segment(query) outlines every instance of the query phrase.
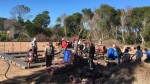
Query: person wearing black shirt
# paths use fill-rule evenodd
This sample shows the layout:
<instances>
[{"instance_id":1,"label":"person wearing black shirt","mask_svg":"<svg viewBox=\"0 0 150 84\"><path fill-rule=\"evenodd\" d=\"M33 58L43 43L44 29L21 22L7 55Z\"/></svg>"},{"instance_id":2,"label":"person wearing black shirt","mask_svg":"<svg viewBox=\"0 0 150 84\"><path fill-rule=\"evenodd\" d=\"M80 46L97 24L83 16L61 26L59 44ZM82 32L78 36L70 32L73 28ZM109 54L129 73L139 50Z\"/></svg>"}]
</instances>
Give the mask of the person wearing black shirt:
<instances>
[{"instance_id":1,"label":"person wearing black shirt","mask_svg":"<svg viewBox=\"0 0 150 84\"><path fill-rule=\"evenodd\" d=\"M91 70L94 70L95 66L93 61L95 52L95 45L92 43L91 42L89 53L89 66Z\"/></svg>"}]
</instances>

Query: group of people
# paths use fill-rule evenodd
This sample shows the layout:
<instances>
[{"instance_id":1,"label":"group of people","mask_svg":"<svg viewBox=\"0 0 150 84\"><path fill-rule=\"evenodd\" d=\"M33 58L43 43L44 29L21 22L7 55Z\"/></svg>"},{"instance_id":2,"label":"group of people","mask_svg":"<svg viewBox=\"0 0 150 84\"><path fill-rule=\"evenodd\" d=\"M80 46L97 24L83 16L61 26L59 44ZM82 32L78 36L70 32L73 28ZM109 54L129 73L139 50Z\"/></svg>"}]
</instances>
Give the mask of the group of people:
<instances>
[{"instance_id":1,"label":"group of people","mask_svg":"<svg viewBox=\"0 0 150 84\"><path fill-rule=\"evenodd\" d=\"M36 38L34 38L30 45L31 47L28 52L27 55L26 59L25 60L30 62L31 63L35 63L38 57L37 53L38 45L37 47L37 42Z\"/></svg>"},{"instance_id":2,"label":"group of people","mask_svg":"<svg viewBox=\"0 0 150 84\"><path fill-rule=\"evenodd\" d=\"M133 60L132 59L135 55L135 61L137 62L141 62L143 55L144 54L140 46L134 47L134 51L136 51L131 54L130 55L129 51L133 51L130 47L126 47L123 52L119 47L120 46L113 45L113 48L109 48L108 53L108 58L112 58L119 60L118 61L119 64L121 59L123 63L124 62L128 62ZM144 50L146 55L146 59L144 60L145 62L150 61L150 52L146 47ZM113 51L113 54L111 54L111 52L109 51ZM114 56L112 57L111 55L112 55Z\"/></svg>"},{"instance_id":3,"label":"group of people","mask_svg":"<svg viewBox=\"0 0 150 84\"><path fill-rule=\"evenodd\" d=\"M122 51L119 46L113 45L113 47L108 49L104 46L100 45L98 45L98 51L100 54L101 55L107 54L107 58L109 59L113 59L118 60L118 63L120 63L121 58L123 62L125 62L130 61L133 56L135 55L136 57L136 61L141 62L141 59L143 55L143 51L141 50L140 46L135 47L136 51L133 55L132 57L130 53L129 55L129 50L131 49L127 47L122 53ZM86 43L80 43L82 42L78 39L79 40L74 40L72 44L73 44L73 49L75 52L76 54L79 50L80 51L79 55L82 56L82 52L85 56L85 54L89 54L86 56L88 56L90 64L90 67L93 68L92 65L93 67L93 62L96 51L96 49L94 43L89 42L91 43L84 42ZM54 58L54 48L53 43L51 40L45 47L44 51L44 55L46 59L46 67L48 67L52 65L52 61ZM31 43L32 49L30 49L27 55L29 58L29 62L31 63L36 62L37 58L38 58L37 51L38 47L37 46L37 42L35 37ZM68 42L63 38L61 42L61 46L63 50L66 50L68 46ZM150 61L150 52L147 48L143 49L145 50L145 55L146 53L147 57L144 61Z\"/></svg>"},{"instance_id":4,"label":"group of people","mask_svg":"<svg viewBox=\"0 0 150 84\"><path fill-rule=\"evenodd\" d=\"M31 50L30 48L27 54L26 60L30 62L28 63L35 63L37 61L38 57L37 51L38 49L37 42L36 38L34 38L30 45L31 46ZM44 50L44 54L46 62L46 67L48 67L52 65L52 61L54 58L54 49L53 42L51 41L47 44L46 45Z\"/></svg>"}]
</instances>

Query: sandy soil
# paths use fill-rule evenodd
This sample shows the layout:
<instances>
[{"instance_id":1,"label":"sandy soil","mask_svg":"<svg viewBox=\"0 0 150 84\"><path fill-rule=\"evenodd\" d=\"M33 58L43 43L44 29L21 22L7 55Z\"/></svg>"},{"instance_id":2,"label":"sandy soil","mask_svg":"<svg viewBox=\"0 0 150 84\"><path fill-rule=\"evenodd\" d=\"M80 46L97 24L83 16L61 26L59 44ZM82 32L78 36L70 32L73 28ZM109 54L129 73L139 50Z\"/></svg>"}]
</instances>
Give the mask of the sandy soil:
<instances>
[{"instance_id":1,"label":"sandy soil","mask_svg":"<svg viewBox=\"0 0 150 84\"><path fill-rule=\"evenodd\" d=\"M149 82L150 76L150 64L141 63L143 64L139 64L135 66L134 65L130 67L134 67L134 69L131 69L132 73L130 73L133 77L131 78L135 78L129 81L133 81L128 84L132 84L130 83L136 84L150 84L150 80ZM39 75L40 78L46 77L44 78L48 80L50 76L46 73L44 72L46 71L42 71L46 68L45 67L41 67L29 69L24 70L18 67L11 64L10 65L10 69L9 69L7 74L6 74L8 78L13 79L15 79L17 77L21 77L25 78L27 76L32 75L30 74L42 73L42 75ZM26 42L21 43L22 47L21 45L22 48L21 49L19 45L21 44L19 42L13 43L13 44L17 46L12 48L15 48L14 49L14 50L13 49L11 50L12 46L12 44L11 42L7 43L5 43L5 47L5 51L12 51L12 50L14 51L20 51L20 48L22 51L26 51L30 46L29 45L29 41L28 43ZM1 65L0 72L0 81L4 81L9 80L4 76L6 75L4 75L8 67L7 61L6 63L5 60L4 60L0 58L0 67ZM46 43L48 42L40 42L42 43L38 42L39 50L43 50L44 49L44 45L48 44ZM119 74L121 73L126 74L126 72L128 69L129 68L124 68L122 69L124 70L120 69L120 73ZM58 78L58 77L64 79L62 80L67 80L68 78L67 76L65 79L65 75L60 75L55 77ZM4 50L4 46L2 47L2 46L4 43L0 42L0 47L3 48ZM117 71L115 74L116 77L119 77ZM144 60L146 56L144 55L142 59ZM113 82L114 81L118 79L113 78ZM120 84L120 81L119 83L115 82L113 83L118 84ZM47 81L48 84L51 81ZM129 53L131 53L135 52L133 51L131 52ZM121 81L122 79L120 78L119 80ZM110 75L113 77L113 74ZM7 47L9 46L11 46L11 47ZM129 79L128 76L127 79ZM1 51L3 51L2 49ZM41 80L43 79L39 79ZM109 82L107 83L109 84ZM43 82L44 84L44 81ZM7 46L6 45L7 44Z\"/></svg>"},{"instance_id":2,"label":"sandy soil","mask_svg":"<svg viewBox=\"0 0 150 84\"><path fill-rule=\"evenodd\" d=\"M11 64L12 63L8 63L10 64L10 67L7 74L6 74L9 79L10 77L10 79L17 76L24 76L32 74L38 71L46 69L44 68L46 67L41 67L30 69L22 69L16 66ZM0 67L1 65L0 72L1 75L0 76L0 81L8 80L7 79L4 75L9 65L8 64L4 59L0 59Z\"/></svg>"}]
</instances>

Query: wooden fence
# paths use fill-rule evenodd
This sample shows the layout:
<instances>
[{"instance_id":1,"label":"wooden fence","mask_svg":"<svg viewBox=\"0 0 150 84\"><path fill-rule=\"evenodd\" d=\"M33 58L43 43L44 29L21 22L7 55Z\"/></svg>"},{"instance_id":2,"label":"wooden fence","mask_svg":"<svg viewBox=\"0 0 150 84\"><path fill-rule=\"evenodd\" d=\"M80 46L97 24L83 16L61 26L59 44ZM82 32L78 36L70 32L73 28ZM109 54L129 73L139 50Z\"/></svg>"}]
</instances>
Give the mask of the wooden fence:
<instances>
[{"instance_id":1,"label":"wooden fence","mask_svg":"<svg viewBox=\"0 0 150 84\"><path fill-rule=\"evenodd\" d=\"M30 43L32 42L0 42L0 52L18 52L27 51L31 48ZM46 44L48 44L48 42L37 42L38 48L38 50L44 50ZM57 46L58 43L57 42L53 42L54 47L57 48L58 48L58 44Z\"/></svg>"}]
</instances>

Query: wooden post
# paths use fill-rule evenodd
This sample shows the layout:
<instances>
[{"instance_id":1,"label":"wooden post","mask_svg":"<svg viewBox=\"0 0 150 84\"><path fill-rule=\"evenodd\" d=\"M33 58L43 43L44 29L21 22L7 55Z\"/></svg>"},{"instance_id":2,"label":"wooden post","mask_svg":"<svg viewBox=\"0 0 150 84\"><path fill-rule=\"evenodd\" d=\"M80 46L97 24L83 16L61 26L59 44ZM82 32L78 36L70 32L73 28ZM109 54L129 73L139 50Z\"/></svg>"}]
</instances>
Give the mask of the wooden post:
<instances>
[{"instance_id":1,"label":"wooden post","mask_svg":"<svg viewBox=\"0 0 150 84\"><path fill-rule=\"evenodd\" d=\"M30 62L28 62L28 70L30 67Z\"/></svg>"}]
</instances>

